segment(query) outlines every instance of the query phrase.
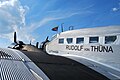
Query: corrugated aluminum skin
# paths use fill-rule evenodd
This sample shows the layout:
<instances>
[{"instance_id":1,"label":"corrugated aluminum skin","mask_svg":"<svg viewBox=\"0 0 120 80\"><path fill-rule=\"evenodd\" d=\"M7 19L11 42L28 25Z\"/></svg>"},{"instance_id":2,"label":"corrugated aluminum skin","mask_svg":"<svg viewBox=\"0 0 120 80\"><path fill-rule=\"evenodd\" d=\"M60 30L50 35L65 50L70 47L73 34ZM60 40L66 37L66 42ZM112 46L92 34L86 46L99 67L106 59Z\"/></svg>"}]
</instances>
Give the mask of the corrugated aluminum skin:
<instances>
[{"instance_id":1,"label":"corrugated aluminum skin","mask_svg":"<svg viewBox=\"0 0 120 80\"><path fill-rule=\"evenodd\" d=\"M0 59L4 59L15 60L21 60L21 59L16 53L11 50L7 49L4 49L0 48Z\"/></svg>"},{"instance_id":2,"label":"corrugated aluminum skin","mask_svg":"<svg viewBox=\"0 0 120 80\"><path fill-rule=\"evenodd\" d=\"M38 68L37 67L30 59L21 52L16 50L8 49L4 49L0 48L0 80L43 80L42 78L46 79L44 80L48 80L48 79L42 71ZM38 77L35 77L33 72L31 71L38 71L38 72L34 74L38 74L39 78L41 79L38 79ZM35 67L32 67L33 66Z\"/></svg>"},{"instance_id":3,"label":"corrugated aluminum skin","mask_svg":"<svg viewBox=\"0 0 120 80\"><path fill-rule=\"evenodd\" d=\"M0 69L1 76L1 80L36 80L34 77L23 63L24 62L19 61L9 60L2 59L0 60L1 64L0 62L1 71Z\"/></svg>"}]
</instances>

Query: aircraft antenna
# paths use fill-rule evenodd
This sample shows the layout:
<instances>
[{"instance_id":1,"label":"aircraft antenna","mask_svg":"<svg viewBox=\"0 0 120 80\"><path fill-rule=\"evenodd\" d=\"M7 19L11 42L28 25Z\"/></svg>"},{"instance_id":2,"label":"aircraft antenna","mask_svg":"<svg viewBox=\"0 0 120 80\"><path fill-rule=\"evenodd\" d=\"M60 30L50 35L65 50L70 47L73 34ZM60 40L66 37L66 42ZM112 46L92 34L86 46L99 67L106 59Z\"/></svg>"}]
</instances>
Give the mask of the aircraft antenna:
<instances>
[{"instance_id":1,"label":"aircraft antenna","mask_svg":"<svg viewBox=\"0 0 120 80\"><path fill-rule=\"evenodd\" d=\"M63 24L65 23L62 23L61 26L61 32L63 32Z\"/></svg>"}]
</instances>

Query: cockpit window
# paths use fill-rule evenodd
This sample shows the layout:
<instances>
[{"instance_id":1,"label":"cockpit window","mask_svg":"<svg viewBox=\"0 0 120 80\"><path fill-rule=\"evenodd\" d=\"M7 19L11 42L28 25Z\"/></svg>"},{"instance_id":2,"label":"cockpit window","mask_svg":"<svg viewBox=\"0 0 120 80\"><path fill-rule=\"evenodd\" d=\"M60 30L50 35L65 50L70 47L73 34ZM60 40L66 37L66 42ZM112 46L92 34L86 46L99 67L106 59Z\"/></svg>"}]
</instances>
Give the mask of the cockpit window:
<instances>
[{"instance_id":1,"label":"cockpit window","mask_svg":"<svg viewBox=\"0 0 120 80\"><path fill-rule=\"evenodd\" d=\"M84 38L76 38L76 44L79 44L84 43Z\"/></svg>"},{"instance_id":2,"label":"cockpit window","mask_svg":"<svg viewBox=\"0 0 120 80\"><path fill-rule=\"evenodd\" d=\"M64 38L60 38L62 39L59 39L59 44L64 44Z\"/></svg>"},{"instance_id":3,"label":"cockpit window","mask_svg":"<svg viewBox=\"0 0 120 80\"><path fill-rule=\"evenodd\" d=\"M67 43L69 44L73 43L73 38L67 38Z\"/></svg>"},{"instance_id":4,"label":"cockpit window","mask_svg":"<svg viewBox=\"0 0 120 80\"><path fill-rule=\"evenodd\" d=\"M99 37L90 37L89 39L89 43L98 43L99 41Z\"/></svg>"},{"instance_id":5,"label":"cockpit window","mask_svg":"<svg viewBox=\"0 0 120 80\"><path fill-rule=\"evenodd\" d=\"M110 44L114 42L117 38L117 36L105 36L105 44Z\"/></svg>"},{"instance_id":6,"label":"cockpit window","mask_svg":"<svg viewBox=\"0 0 120 80\"><path fill-rule=\"evenodd\" d=\"M57 34L53 35L50 41L54 40L57 36Z\"/></svg>"}]
</instances>

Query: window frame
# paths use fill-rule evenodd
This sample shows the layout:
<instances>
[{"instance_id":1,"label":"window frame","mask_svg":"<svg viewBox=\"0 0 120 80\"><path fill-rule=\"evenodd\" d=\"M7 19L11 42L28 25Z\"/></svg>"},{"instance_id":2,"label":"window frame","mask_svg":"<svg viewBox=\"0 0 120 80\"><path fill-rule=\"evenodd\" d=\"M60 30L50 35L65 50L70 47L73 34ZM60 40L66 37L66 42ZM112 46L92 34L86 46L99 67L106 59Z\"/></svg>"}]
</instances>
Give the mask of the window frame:
<instances>
[{"instance_id":1,"label":"window frame","mask_svg":"<svg viewBox=\"0 0 120 80\"><path fill-rule=\"evenodd\" d=\"M85 37L77 37L76 40L76 44L83 44L85 39L83 38ZM83 41L79 41L78 43L78 39L83 39Z\"/></svg>"},{"instance_id":2,"label":"window frame","mask_svg":"<svg viewBox=\"0 0 120 80\"><path fill-rule=\"evenodd\" d=\"M67 44L71 44L73 43L73 39L74 38L66 38ZM72 39L72 41L69 43L68 40L68 39Z\"/></svg>"},{"instance_id":3,"label":"window frame","mask_svg":"<svg viewBox=\"0 0 120 80\"><path fill-rule=\"evenodd\" d=\"M59 38L58 40L58 44L64 44L64 38ZM60 40L63 40L61 43Z\"/></svg>"},{"instance_id":4,"label":"window frame","mask_svg":"<svg viewBox=\"0 0 120 80\"><path fill-rule=\"evenodd\" d=\"M104 44L110 44L114 43L117 39L117 35L109 35L105 36L105 37L104 41L105 40ZM109 37L114 37L116 38L112 41L111 39L111 42ZM108 39L105 38L108 37ZM108 40L108 42L105 41Z\"/></svg>"},{"instance_id":5,"label":"window frame","mask_svg":"<svg viewBox=\"0 0 120 80\"><path fill-rule=\"evenodd\" d=\"M96 43L99 43L99 36L92 36L90 37L89 38L89 43L91 44L94 43L92 44ZM91 38L97 38L95 40Z\"/></svg>"}]
</instances>

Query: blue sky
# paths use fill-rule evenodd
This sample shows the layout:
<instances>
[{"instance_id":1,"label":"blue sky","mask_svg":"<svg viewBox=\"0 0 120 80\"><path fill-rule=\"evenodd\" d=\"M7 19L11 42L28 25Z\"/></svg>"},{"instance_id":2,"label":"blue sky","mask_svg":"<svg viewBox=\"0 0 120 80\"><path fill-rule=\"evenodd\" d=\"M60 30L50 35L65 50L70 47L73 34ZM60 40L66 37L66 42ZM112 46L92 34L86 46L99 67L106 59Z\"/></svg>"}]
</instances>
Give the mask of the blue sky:
<instances>
[{"instance_id":1,"label":"blue sky","mask_svg":"<svg viewBox=\"0 0 120 80\"><path fill-rule=\"evenodd\" d=\"M25 43L29 43L30 39L34 45L37 41L39 42L43 42L41 41L45 40L46 36L51 36L57 33L53 31L50 30L54 27L59 26L59 33L61 29L60 27L63 22L64 30L67 31L69 27L70 26L74 26L74 29L86 28L93 27L111 26L114 25L120 25L120 0L0 0L0 47L6 47L11 43L13 42L13 32L16 31L17 33L17 38L20 40L24 41Z\"/></svg>"}]
</instances>

